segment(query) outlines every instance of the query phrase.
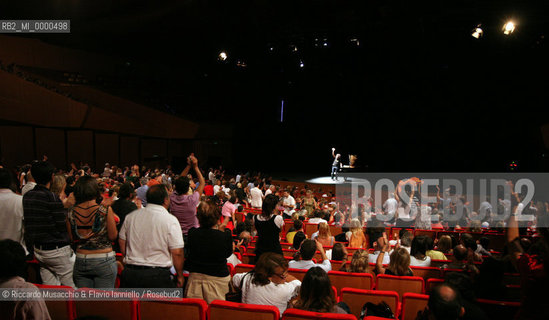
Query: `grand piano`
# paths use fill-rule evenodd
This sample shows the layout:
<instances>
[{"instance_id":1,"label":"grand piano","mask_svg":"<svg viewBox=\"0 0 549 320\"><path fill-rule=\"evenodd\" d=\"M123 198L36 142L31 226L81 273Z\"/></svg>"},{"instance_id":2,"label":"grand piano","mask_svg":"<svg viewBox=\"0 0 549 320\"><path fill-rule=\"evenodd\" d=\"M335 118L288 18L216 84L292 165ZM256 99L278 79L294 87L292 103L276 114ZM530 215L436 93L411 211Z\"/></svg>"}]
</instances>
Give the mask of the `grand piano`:
<instances>
[{"instance_id":1,"label":"grand piano","mask_svg":"<svg viewBox=\"0 0 549 320\"><path fill-rule=\"evenodd\" d=\"M357 155L354 155L350 154L349 157L349 164L341 164L339 171L340 175L344 177L344 181L347 181L347 174L359 172L361 172L359 171L364 169L360 167L360 163L357 162L358 158Z\"/></svg>"}]
</instances>

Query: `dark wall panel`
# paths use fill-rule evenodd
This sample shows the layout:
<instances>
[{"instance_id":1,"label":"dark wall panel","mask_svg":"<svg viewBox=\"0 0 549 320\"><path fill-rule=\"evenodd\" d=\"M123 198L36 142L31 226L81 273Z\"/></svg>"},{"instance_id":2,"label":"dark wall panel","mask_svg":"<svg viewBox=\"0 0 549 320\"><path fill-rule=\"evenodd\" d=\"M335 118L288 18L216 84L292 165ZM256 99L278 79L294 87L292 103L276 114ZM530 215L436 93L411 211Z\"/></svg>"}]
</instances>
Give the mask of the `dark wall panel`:
<instances>
[{"instance_id":1,"label":"dark wall panel","mask_svg":"<svg viewBox=\"0 0 549 320\"><path fill-rule=\"evenodd\" d=\"M120 141L120 161L119 166L128 166L139 163L140 159L139 158L139 138L126 136L121 136Z\"/></svg>"},{"instance_id":2,"label":"dark wall panel","mask_svg":"<svg viewBox=\"0 0 549 320\"><path fill-rule=\"evenodd\" d=\"M141 139L141 153L142 159L144 159L156 157L163 158L167 157L167 140L159 139Z\"/></svg>"},{"instance_id":3,"label":"dark wall panel","mask_svg":"<svg viewBox=\"0 0 549 320\"><path fill-rule=\"evenodd\" d=\"M95 165L97 172L101 173L104 166L107 162L113 165L117 165L119 162L119 135L115 134L110 134L96 133L95 136L96 165Z\"/></svg>"},{"instance_id":4,"label":"dark wall panel","mask_svg":"<svg viewBox=\"0 0 549 320\"><path fill-rule=\"evenodd\" d=\"M67 150L68 154L68 159L69 163L73 163L77 164L81 161L88 164L92 165L95 161L94 157L93 142L93 131L67 131L67 142L68 146Z\"/></svg>"},{"instance_id":5,"label":"dark wall panel","mask_svg":"<svg viewBox=\"0 0 549 320\"><path fill-rule=\"evenodd\" d=\"M36 153L38 158L41 159L43 155L47 155L48 158L51 163L58 168L66 169L67 165L66 163L65 142L65 135L64 130L44 128L35 128L36 136Z\"/></svg>"},{"instance_id":6,"label":"dark wall panel","mask_svg":"<svg viewBox=\"0 0 549 320\"><path fill-rule=\"evenodd\" d=\"M24 164L29 163L34 159L33 140L33 131L31 127L13 126L0 126L0 161L8 168Z\"/></svg>"}]
</instances>

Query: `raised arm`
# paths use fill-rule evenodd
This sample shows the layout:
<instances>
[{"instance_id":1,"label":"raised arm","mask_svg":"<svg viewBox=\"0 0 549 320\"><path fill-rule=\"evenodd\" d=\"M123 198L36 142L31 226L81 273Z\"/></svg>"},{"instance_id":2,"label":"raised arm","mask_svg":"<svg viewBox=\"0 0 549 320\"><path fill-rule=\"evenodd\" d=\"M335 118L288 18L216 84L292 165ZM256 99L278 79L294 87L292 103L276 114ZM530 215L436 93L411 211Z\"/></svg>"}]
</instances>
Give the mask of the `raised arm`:
<instances>
[{"instance_id":1,"label":"raised arm","mask_svg":"<svg viewBox=\"0 0 549 320\"><path fill-rule=\"evenodd\" d=\"M198 166L198 161L194 154L191 154L190 159L191 164L194 169L197 176L199 180L199 185L196 191L200 194L198 195L202 195L205 185L205 180Z\"/></svg>"},{"instance_id":2,"label":"raised arm","mask_svg":"<svg viewBox=\"0 0 549 320\"><path fill-rule=\"evenodd\" d=\"M185 175L186 177L189 172L191 167L191 158L190 155L187 159L187 165L183 170L180 175L180 176L184 177Z\"/></svg>"},{"instance_id":3,"label":"raised arm","mask_svg":"<svg viewBox=\"0 0 549 320\"><path fill-rule=\"evenodd\" d=\"M382 248L377 258L376 263L376 273L379 274L384 274L386 269L383 266L383 261L384 255L388 252L390 248L386 233L384 232L382 237L381 237L376 241L378 241L378 245L381 249Z\"/></svg>"},{"instance_id":4,"label":"raised arm","mask_svg":"<svg viewBox=\"0 0 549 320\"><path fill-rule=\"evenodd\" d=\"M332 155L335 159L335 148L332 148Z\"/></svg>"},{"instance_id":5,"label":"raised arm","mask_svg":"<svg viewBox=\"0 0 549 320\"><path fill-rule=\"evenodd\" d=\"M317 248L317 249L320 253L323 261L329 260L328 259L326 255L325 251L321 243L317 240L315 240Z\"/></svg>"}]
</instances>

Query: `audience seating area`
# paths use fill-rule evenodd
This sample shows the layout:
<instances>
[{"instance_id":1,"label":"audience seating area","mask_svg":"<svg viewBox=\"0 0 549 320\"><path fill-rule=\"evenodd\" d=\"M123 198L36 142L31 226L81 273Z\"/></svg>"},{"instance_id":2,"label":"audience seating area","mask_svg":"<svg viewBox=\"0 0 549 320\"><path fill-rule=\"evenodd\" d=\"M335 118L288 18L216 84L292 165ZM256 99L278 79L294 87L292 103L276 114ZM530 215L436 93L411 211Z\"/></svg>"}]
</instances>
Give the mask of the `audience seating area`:
<instances>
[{"instance_id":1,"label":"audience seating area","mask_svg":"<svg viewBox=\"0 0 549 320\"><path fill-rule=\"evenodd\" d=\"M182 299L161 299L122 301L46 301L52 319L71 320L85 316L101 316L111 319L123 320L168 319L177 318L184 314L186 320L257 320L275 320L280 318L279 310L275 306L253 305L216 300L208 306L204 300L196 299L180 298ZM289 309L282 315L282 319L324 319L345 320L358 319L364 304L368 302L377 304L383 301L388 304L396 318L402 320L416 319L418 312L424 310L429 296L425 294L429 292L433 287L443 282L440 272L438 277L425 279L419 276L407 277L351 273L331 271L328 274L332 282L336 300L346 303L352 311L350 315L309 312L293 309ZM478 303L485 312L491 316L498 315L494 319L512 319L518 310L520 303L478 299ZM240 264L231 269L231 274L252 271L254 266L249 264ZM297 269L289 269L289 272L301 280L306 271ZM73 291L71 287L59 286L49 286L37 284L38 288L52 288ZM96 289L77 289L82 292L89 292ZM509 278L514 279L515 275L510 273ZM368 317L364 319L376 319L376 317Z\"/></svg>"}]
</instances>

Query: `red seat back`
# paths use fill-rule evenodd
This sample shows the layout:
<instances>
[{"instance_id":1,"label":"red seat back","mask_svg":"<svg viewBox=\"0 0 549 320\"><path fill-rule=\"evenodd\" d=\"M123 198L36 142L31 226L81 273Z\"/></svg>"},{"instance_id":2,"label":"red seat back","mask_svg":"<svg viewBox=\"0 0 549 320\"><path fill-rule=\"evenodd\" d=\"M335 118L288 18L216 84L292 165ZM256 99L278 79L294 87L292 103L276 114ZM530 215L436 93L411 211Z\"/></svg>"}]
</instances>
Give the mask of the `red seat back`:
<instances>
[{"instance_id":1,"label":"red seat back","mask_svg":"<svg viewBox=\"0 0 549 320\"><path fill-rule=\"evenodd\" d=\"M377 304L383 301L388 304L392 311L395 316L398 316L399 295L393 291L369 290L356 289L352 288L343 288L341 291L341 301L346 303L349 307L351 309L351 313L358 318L360 315L363 305L368 302L372 303Z\"/></svg>"},{"instance_id":2,"label":"red seat back","mask_svg":"<svg viewBox=\"0 0 549 320\"><path fill-rule=\"evenodd\" d=\"M91 300L93 301L75 300L74 303L77 317L95 316L104 317L108 319L127 320L137 320L138 309L136 300L124 301L109 299L103 300ZM94 289L81 288L77 290L81 297L83 292L89 297L91 292L94 291L98 293L104 293L105 291Z\"/></svg>"},{"instance_id":3,"label":"red seat back","mask_svg":"<svg viewBox=\"0 0 549 320\"><path fill-rule=\"evenodd\" d=\"M303 279L308 270L306 269L301 269L289 268L288 271L288 273L292 275L298 279L298 280L303 281Z\"/></svg>"},{"instance_id":4,"label":"red seat back","mask_svg":"<svg viewBox=\"0 0 549 320\"><path fill-rule=\"evenodd\" d=\"M396 291L400 297L409 292L421 294L424 292L424 279L420 277L414 276L398 276L386 275L382 274L377 276L377 284L376 286L377 290L392 291Z\"/></svg>"},{"instance_id":5,"label":"red seat back","mask_svg":"<svg viewBox=\"0 0 549 320\"><path fill-rule=\"evenodd\" d=\"M430 278L442 278L442 272L440 268L436 267L426 267L412 266L410 267L413 272L414 276L418 276L424 278L422 279L426 280Z\"/></svg>"},{"instance_id":6,"label":"red seat back","mask_svg":"<svg viewBox=\"0 0 549 320\"><path fill-rule=\"evenodd\" d=\"M493 300L483 299L477 299L477 303L489 318L493 319L497 319L508 320L515 319L515 316L520 308L520 302L506 302Z\"/></svg>"},{"instance_id":7,"label":"red seat back","mask_svg":"<svg viewBox=\"0 0 549 320\"><path fill-rule=\"evenodd\" d=\"M167 319L175 319L184 315L186 320L206 320L206 314L208 306L204 300L200 299L192 299L184 298L186 299L168 300L144 300L138 302L139 310L140 320Z\"/></svg>"},{"instance_id":8,"label":"red seat back","mask_svg":"<svg viewBox=\"0 0 549 320\"><path fill-rule=\"evenodd\" d=\"M255 267L254 265L248 264L239 264L235 266L234 270L234 274L248 272L252 271Z\"/></svg>"},{"instance_id":9,"label":"red seat back","mask_svg":"<svg viewBox=\"0 0 549 320\"><path fill-rule=\"evenodd\" d=\"M282 316L282 320L313 320L317 319L328 320L355 320L357 319L354 315L350 314L328 313L321 313L301 310L291 308L293 309L287 309Z\"/></svg>"},{"instance_id":10,"label":"red seat back","mask_svg":"<svg viewBox=\"0 0 549 320\"><path fill-rule=\"evenodd\" d=\"M336 287L338 291L339 295L341 295L341 289L346 287L360 289L369 290L373 289L374 285L374 278L372 274L368 273L355 273L336 271L329 271L328 274L332 285Z\"/></svg>"},{"instance_id":11,"label":"red seat back","mask_svg":"<svg viewBox=\"0 0 549 320\"><path fill-rule=\"evenodd\" d=\"M278 308L274 306L264 305L258 305L238 303L219 300L215 300L210 303L207 313L209 320L279 320L280 316L280 313Z\"/></svg>"},{"instance_id":12,"label":"red seat back","mask_svg":"<svg viewBox=\"0 0 549 320\"><path fill-rule=\"evenodd\" d=\"M404 293L402 300L402 320L416 320L418 312L424 310L427 305L429 297L428 295L412 293Z\"/></svg>"},{"instance_id":13,"label":"red seat back","mask_svg":"<svg viewBox=\"0 0 549 320\"><path fill-rule=\"evenodd\" d=\"M46 305L49 313L52 319L71 320L76 318L74 306L74 302L71 298L66 300L45 300ZM40 289L54 289L69 292L74 292L74 288L67 286L56 286L52 285L34 284Z\"/></svg>"},{"instance_id":14,"label":"red seat back","mask_svg":"<svg viewBox=\"0 0 549 320\"><path fill-rule=\"evenodd\" d=\"M427 279L425 290L425 293L428 294L432 289L434 287L438 285L443 283L445 281L442 279L438 279L430 278L432 279Z\"/></svg>"}]
</instances>

